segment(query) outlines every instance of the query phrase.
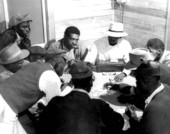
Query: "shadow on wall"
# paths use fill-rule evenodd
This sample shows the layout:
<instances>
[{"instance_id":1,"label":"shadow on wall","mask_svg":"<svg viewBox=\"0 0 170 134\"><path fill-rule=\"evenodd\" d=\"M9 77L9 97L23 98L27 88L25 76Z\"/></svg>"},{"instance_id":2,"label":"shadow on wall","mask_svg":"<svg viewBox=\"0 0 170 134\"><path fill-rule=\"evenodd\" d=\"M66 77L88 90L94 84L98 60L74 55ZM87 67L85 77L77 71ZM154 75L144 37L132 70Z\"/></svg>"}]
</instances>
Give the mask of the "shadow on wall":
<instances>
[{"instance_id":1,"label":"shadow on wall","mask_svg":"<svg viewBox=\"0 0 170 134\"><path fill-rule=\"evenodd\" d=\"M3 21L1 22L0 23L0 33L4 32L6 29L6 23L7 22Z\"/></svg>"}]
</instances>

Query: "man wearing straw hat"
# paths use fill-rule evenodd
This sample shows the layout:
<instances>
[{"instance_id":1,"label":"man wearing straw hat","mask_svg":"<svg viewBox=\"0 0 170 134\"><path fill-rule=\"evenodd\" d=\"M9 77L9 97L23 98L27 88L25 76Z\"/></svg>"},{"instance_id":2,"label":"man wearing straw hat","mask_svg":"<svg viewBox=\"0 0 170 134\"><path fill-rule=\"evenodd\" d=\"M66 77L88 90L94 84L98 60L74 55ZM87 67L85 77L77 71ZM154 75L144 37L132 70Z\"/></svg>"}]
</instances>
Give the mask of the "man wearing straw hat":
<instances>
[{"instance_id":1,"label":"man wearing straw hat","mask_svg":"<svg viewBox=\"0 0 170 134\"><path fill-rule=\"evenodd\" d=\"M84 61L89 62L93 64L99 63L102 62L117 62L120 60L124 60L126 63L129 59L128 53L132 50L130 43L126 40L122 38L125 37L128 35L125 31L124 33L124 26L122 23L118 23L116 22L111 24L109 29L106 34L109 36L107 37L103 37L95 41L88 49L88 53Z\"/></svg>"},{"instance_id":2,"label":"man wearing straw hat","mask_svg":"<svg viewBox=\"0 0 170 134\"><path fill-rule=\"evenodd\" d=\"M10 34L10 32L6 33L4 33L1 37L5 36L5 34L9 34L10 39L6 40L5 44L9 44L7 46L0 51L0 64L4 65L5 67L13 73L16 73L9 78L4 81L4 82L0 84L0 105L1 103L0 112L0 133L11 134L26 134L25 130L30 131L25 129L26 127L23 129L18 121L18 114L23 112L33 106L38 100L44 96L46 96L47 103L49 101L55 96L60 94L60 89L61 83L59 78L52 67L49 63L44 63L36 62L25 65L27 63L29 63L24 60L29 55L29 51L25 49L21 50L18 46L17 35L15 34ZM0 38L0 40L2 39L4 38Z\"/></svg>"}]
</instances>

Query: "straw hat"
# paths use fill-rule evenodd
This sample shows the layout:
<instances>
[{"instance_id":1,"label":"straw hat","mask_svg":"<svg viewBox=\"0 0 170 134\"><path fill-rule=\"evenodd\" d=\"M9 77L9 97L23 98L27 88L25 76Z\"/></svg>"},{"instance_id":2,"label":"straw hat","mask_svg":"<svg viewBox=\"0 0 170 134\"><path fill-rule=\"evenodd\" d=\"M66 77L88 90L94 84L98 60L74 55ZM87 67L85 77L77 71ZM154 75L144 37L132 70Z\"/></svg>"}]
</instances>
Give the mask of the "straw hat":
<instances>
[{"instance_id":1,"label":"straw hat","mask_svg":"<svg viewBox=\"0 0 170 134\"><path fill-rule=\"evenodd\" d=\"M106 34L109 36L114 37L124 37L128 35L125 31L124 33L124 25L123 24L118 22L113 22L115 23L111 23L109 29Z\"/></svg>"}]
</instances>

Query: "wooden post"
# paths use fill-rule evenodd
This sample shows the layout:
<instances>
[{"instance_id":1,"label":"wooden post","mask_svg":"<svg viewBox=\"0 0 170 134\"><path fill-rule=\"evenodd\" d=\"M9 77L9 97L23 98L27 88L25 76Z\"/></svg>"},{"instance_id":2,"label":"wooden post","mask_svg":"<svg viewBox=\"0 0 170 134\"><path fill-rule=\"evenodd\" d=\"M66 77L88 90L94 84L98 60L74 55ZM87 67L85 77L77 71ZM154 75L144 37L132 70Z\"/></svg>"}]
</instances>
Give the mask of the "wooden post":
<instances>
[{"instance_id":1,"label":"wooden post","mask_svg":"<svg viewBox=\"0 0 170 134\"><path fill-rule=\"evenodd\" d=\"M167 10L167 19L165 29L166 27L165 34L165 45L166 49L170 50L170 1L168 0L167 1L167 7L168 5Z\"/></svg>"}]
</instances>

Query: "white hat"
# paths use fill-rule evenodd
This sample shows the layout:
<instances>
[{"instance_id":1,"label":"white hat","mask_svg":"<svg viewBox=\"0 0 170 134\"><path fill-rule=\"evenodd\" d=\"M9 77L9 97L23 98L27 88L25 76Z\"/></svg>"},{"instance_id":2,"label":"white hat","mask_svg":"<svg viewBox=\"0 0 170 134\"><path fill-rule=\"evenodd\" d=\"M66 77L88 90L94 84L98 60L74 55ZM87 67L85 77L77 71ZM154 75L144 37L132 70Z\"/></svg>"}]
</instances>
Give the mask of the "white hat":
<instances>
[{"instance_id":1,"label":"white hat","mask_svg":"<svg viewBox=\"0 0 170 134\"><path fill-rule=\"evenodd\" d=\"M129 62L127 62L126 66L125 64L125 69L132 70L136 69L142 62L144 60L153 60L153 58L150 53L148 49L144 48L136 48L132 50L129 54L129 58L130 58Z\"/></svg>"},{"instance_id":2,"label":"white hat","mask_svg":"<svg viewBox=\"0 0 170 134\"><path fill-rule=\"evenodd\" d=\"M115 23L112 23L111 22L110 27L106 34L109 36L114 37L123 37L129 35L125 32L124 31L124 25L123 24L118 22L113 22Z\"/></svg>"}]
</instances>

